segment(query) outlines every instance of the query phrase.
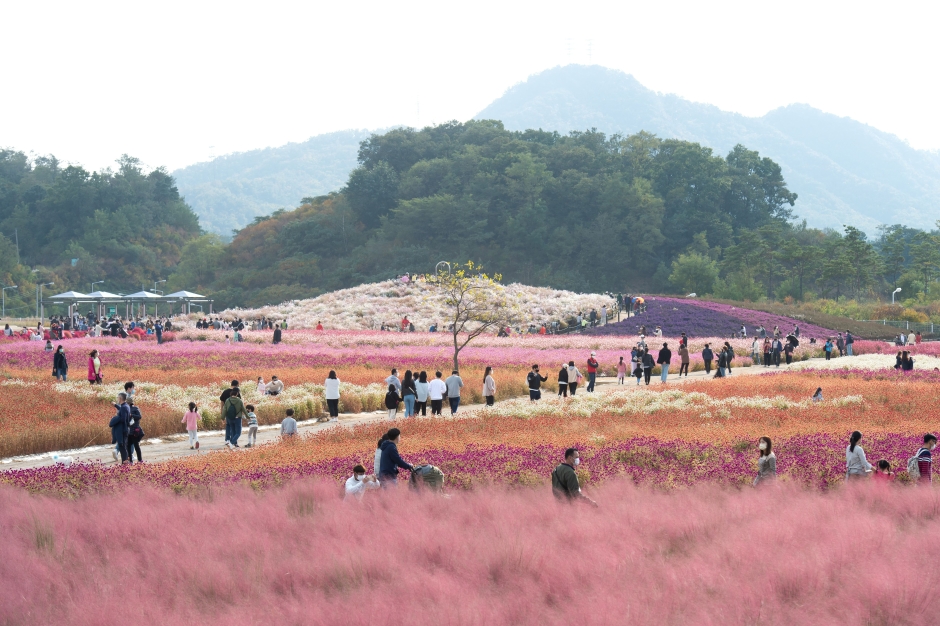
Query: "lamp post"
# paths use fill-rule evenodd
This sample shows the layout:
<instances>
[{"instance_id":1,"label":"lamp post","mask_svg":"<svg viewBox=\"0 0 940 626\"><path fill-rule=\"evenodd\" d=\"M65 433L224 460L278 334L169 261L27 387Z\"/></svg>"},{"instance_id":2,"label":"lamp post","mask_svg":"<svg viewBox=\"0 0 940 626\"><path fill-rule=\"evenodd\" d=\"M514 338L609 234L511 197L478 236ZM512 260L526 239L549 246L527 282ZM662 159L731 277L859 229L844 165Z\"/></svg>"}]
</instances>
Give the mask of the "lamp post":
<instances>
[{"instance_id":1,"label":"lamp post","mask_svg":"<svg viewBox=\"0 0 940 626\"><path fill-rule=\"evenodd\" d=\"M897 288L896 288L892 294L892 305L895 304L895 294L899 293L902 289L899 287Z\"/></svg>"},{"instance_id":2,"label":"lamp post","mask_svg":"<svg viewBox=\"0 0 940 626\"><path fill-rule=\"evenodd\" d=\"M38 313L39 321L42 322L44 315L44 306L42 302L42 291L43 287L48 286L52 286L55 284L51 282L49 283L42 284L37 285L37 289L38 297L39 308Z\"/></svg>"},{"instance_id":3,"label":"lamp post","mask_svg":"<svg viewBox=\"0 0 940 626\"><path fill-rule=\"evenodd\" d=\"M0 317L5 317L5 291L9 289L15 289L18 287L14 285L14 286L3 287L2 290L2 314L0 314Z\"/></svg>"},{"instance_id":4,"label":"lamp post","mask_svg":"<svg viewBox=\"0 0 940 626\"><path fill-rule=\"evenodd\" d=\"M89 293L94 293L96 284L102 284L106 281L96 281L91 283L91 292Z\"/></svg>"}]
</instances>

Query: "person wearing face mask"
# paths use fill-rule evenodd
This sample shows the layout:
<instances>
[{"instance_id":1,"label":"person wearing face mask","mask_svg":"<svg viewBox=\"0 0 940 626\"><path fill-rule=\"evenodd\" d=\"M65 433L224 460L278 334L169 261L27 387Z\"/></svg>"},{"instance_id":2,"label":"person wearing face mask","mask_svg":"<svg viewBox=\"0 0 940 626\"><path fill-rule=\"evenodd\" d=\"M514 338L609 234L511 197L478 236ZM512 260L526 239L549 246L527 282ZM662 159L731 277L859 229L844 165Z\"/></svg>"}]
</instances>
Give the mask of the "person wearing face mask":
<instances>
[{"instance_id":1,"label":"person wearing face mask","mask_svg":"<svg viewBox=\"0 0 940 626\"><path fill-rule=\"evenodd\" d=\"M60 345L55 352L53 360L53 376L62 381L63 382L67 382L67 378L68 366L66 357L64 347Z\"/></svg>"},{"instance_id":2,"label":"person wearing face mask","mask_svg":"<svg viewBox=\"0 0 940 626\"><path fill-rule=\"evenodd\" d=\"M380 487L378 479L373 475L366 475L366 469L360 464L353 467L353 475L345 482L345 490L344 501L353 498L361 500L367 490L376 489Z\"/></svg>"},{"instance_id":3,"label":"person wearing face mask","mask_svg":"<svg viewBox=\"0 0 940 626\"><path fill-rule=\"evenodd\" d=\"M758 466L758 472L753 482L754 486L776 479L776 459L775 454L772 449L772 443L770 437L760 437L758 447L759 451Z\"/></svg>"},{"instance_id":4,"label":"person wearing face mask","mask_svg":"<svg viewBox=\"0 0 940 626\"><path fill-rule=\"evenodd\" d=\"M553 495L560 501L573 502L577 500L583 500L596 507L597 503L582 493L575 469L580 463L580 452L574 448L568 448L564 454L564 462L560 464L553 470L551 478Z\"/></svg>"}]
</instances>

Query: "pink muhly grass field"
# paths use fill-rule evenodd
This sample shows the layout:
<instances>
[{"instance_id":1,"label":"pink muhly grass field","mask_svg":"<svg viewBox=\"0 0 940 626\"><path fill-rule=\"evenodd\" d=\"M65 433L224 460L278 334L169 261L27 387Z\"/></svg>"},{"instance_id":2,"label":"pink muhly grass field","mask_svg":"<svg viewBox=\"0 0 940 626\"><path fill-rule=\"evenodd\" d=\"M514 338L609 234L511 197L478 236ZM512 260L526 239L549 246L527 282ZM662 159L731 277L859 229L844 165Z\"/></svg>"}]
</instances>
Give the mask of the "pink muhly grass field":
<instances>
[{"instance_id":1,"label":"pink muhly grass field","mask_svg":"<svg viewBox=\"0 0 940 626\"><path fill-rule=\"evenodd\" d=\"M482 624L870 624L933 623L934 573L940 553L940 497L934 490L868 485L826 493L783 488L736 491L705 487L665 493L637 489L626 483L610 483L590 493L601 503L598 509L556 503L547 489L487 490L455 493L450 499L409 493L373 494L362 503L341 501L337 484L299 480L279 489L257 493L248 489L207 490L198 498L147 490L69 500L32 496L14 489L0 489L0 523L4 536L0 556L0 624L140 624Z\"/></svg>"}]
</instances>

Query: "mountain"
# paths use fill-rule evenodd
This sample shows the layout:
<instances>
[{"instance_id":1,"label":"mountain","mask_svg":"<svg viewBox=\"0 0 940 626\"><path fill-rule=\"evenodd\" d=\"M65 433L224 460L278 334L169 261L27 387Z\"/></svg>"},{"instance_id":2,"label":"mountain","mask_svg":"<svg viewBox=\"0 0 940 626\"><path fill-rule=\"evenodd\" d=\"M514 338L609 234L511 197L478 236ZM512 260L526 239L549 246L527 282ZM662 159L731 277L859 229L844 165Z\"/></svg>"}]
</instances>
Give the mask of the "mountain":
<instances>
[{"instance_id":1,"label":"mountain","mask_svg":"<svg viewBox=\"0 0 940 626\"><path fill-rule=\"evenodd\" d=\"M319 196L341 188L356 165L359 143L371 134L368 130L347 130L313 137L304 142L228 155L173 171L180 193L199 216L201 226L206 230L227 236L249 223L257 216L269 214L280 208L293 208L300 204L302 198Z\"/></svg>"},{"instance_id":2,"label":"mountain","mask_svg":"<svg viewBox=\"0 0 940 626\"><path fill-rule=\"evenodd\" d=\"M900 223L919 228L932 228L940 215L940 154L914 149L895 136L853 120L832 115L802 104L783 107L756 119L647 89L629 74L601 67L572 65L547 70L510 89L476 116L477 119L501 119L508 129L540 128L562 132L595 128L607 133L630 134L644 130L665 138L676 138L700 143L724 155L739 142L780 164L790 189L800 194L794 211L812 226L837 228L850 223L874 235L877 225Z\"/></svg>"}]
</instances>

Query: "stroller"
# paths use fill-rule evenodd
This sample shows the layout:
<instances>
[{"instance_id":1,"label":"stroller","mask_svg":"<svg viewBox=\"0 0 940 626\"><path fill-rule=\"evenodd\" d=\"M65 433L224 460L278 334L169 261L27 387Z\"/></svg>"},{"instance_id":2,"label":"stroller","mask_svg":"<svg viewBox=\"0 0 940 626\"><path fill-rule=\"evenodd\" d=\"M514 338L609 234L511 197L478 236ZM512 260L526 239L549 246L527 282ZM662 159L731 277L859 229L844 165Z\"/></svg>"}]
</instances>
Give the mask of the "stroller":
<instances>
[{"instance_id":1,"label":"stroller","mask_svg":"<svg viewBox=\"0 0 940 626\"><path fill-rule=\"evenodd\" d=\"M424 489L437 493L442 493L444 481L444 474L438 467L428 464L415 466L411 473L409 484L410 488L416 491L421 491Z\"/></svg>"}]
</instances>

